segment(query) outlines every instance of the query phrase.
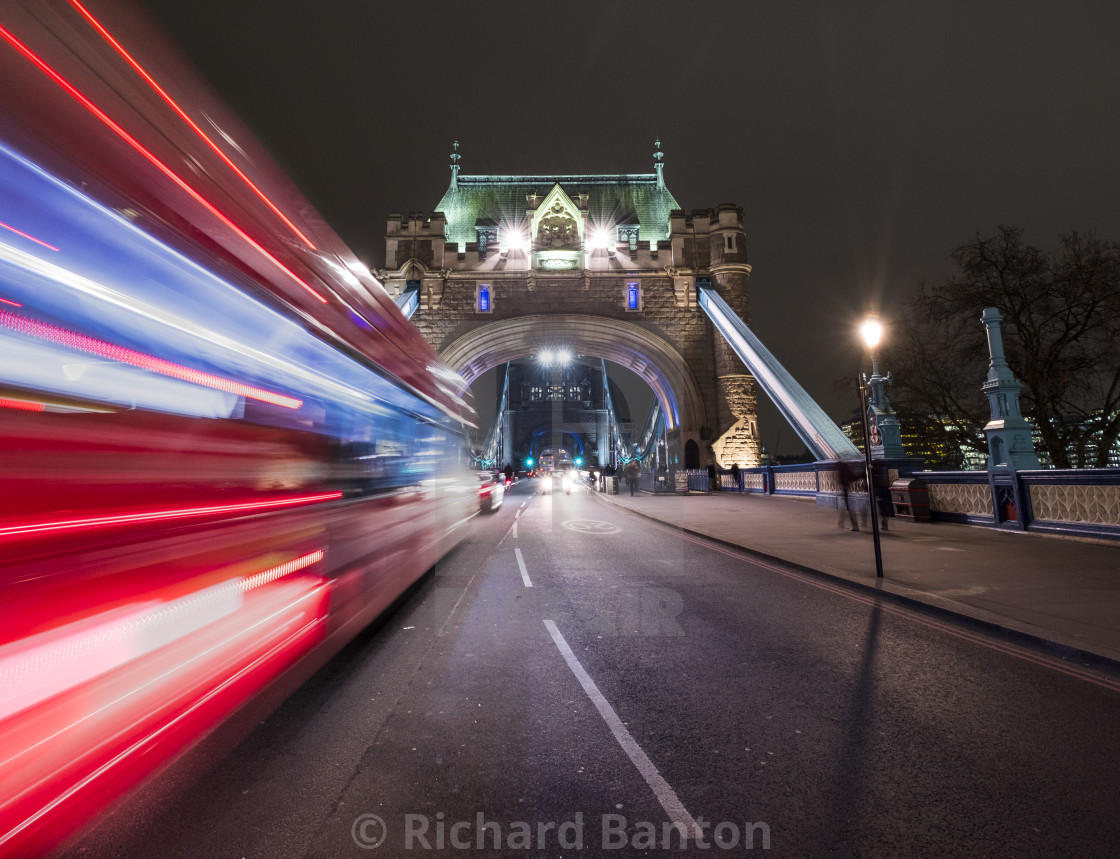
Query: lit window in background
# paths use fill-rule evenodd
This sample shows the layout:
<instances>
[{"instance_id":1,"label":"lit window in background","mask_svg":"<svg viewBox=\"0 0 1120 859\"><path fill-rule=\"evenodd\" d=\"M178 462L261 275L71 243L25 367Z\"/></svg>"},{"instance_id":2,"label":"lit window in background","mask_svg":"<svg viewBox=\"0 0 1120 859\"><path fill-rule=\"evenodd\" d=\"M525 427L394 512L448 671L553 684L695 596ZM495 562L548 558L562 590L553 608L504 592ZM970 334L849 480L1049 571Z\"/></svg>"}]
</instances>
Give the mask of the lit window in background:
<instances>
[{"instance_id":1,"label":"lit window in background","mask_svg":"<svg viewBox=\"0 0 1120 859\"><path fill-rule=\"evenodd\" d=\"M639 282L627 282L627 309L633 311L640 310L640 286Z\"/></svg>"},{"instance_id":2,"label":"lit window in background","mask_svg":"<svg viewBox=\"0 0 1120 859\"><path fill-rule=\"evenodd\" d=\"M477 306L478 312L486 313L491 312L491 307L490 286L487 284L478 284Z\"/></svg>"}]
</instances>

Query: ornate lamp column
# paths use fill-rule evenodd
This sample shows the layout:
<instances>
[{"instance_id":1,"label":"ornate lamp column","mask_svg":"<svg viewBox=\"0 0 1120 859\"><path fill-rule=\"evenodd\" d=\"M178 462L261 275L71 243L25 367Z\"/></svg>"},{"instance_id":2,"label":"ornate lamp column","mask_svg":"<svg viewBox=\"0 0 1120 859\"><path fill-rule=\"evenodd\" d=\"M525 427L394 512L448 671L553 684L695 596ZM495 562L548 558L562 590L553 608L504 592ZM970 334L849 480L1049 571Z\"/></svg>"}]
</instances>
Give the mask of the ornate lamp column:
<instances>
[{"instance_id":1,"label":"ornate lamp column","mask_svg":"<svg viewBox=\"0 0 1120 859\"><path fill-rule=\"evenodd\" d=\"M899 421L889 402L885 389L893 380L890 372L885 376L880 375L876 353L872 349L872 376L868 379L865 375L864 380L870 392L867 410L867 419L870 430L871 449L874 458L904 458L906 454L901 442L901 435Z\"/></svg>"},{"instance_id":2,"label":"ornate lamp column","mask_svg":"<svg viewBox=\"0 0 1120 859\"><path fill-rule=\"evenodd\" d=\"M1034 446L1031 427L1022 416L1019 405L1019 392L1022 386L1010 369L1005 359L1000 328L1002 317L995 307L984 308L981 319L986 329L990 355L990 366L982 391L988 397L991 419L984 428L987 437L989 453L988 470L1000 467L1016 470L1041 468Z\"/></svg>"},{"instance_id":3,"label":"ornate lamp column","mask_svg":"<svg viewBox=\"0 0 1120 859\"><path fill-rule=\"evenodd\" d=\"M879 511L875 491L872 452L873 437L870 427L870 418L873 408L867 401L867 390L864 383L866 378L862 375L857 380L860 393L865 441L865 470L869 507L869 516L872 528L877 579L883 577L883 570L879 526ZM860 332L866 346L873 359L873 378L878 375L878 368L873 356L882 334L882 327L876 318L867 318L861 326Z\"/></svg>"}]
</instances>

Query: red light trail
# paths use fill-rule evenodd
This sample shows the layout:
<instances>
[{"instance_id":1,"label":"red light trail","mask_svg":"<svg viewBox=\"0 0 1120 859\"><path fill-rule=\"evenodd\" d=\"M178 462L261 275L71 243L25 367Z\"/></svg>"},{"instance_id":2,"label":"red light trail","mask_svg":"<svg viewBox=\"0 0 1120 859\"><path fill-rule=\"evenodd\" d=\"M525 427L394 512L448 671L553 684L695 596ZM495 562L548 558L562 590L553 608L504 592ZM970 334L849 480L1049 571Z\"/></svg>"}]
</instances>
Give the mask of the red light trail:
<instances>
[{"instance_id":1,"label":"red light trail","mask_svg":"<svg viewBox=\"0 0 1120 859\"><path fill-rule=\"evenodd\" d=\"M223 513L246 512L317 503L342 498L342 492L334 491L320 494L232 504L150 511L137 513L51 521L0 528L0 537L54 532L112 525L174 520Z\"/></svg>"},{"instance_id":2,"label":"red light trail","mask_svg":"<svg viewBox=\"0 0 1120 859\"><path fill-rule=\"evenodd\" d=\"M290 270L230 220L120 126L68 81L4 27L0 26L0 36L43 72L174 183L215 216L288 277L322 303L327 304L328 300Z\"/></svg>"},{"instance_id":3,"label":"red light trail","mask_svg":"<svg viewBox=\"0 0 1120 859\"><path fill-rule=\"evenodd\" d=\"M28 234L8 224L0 222L0 227L8 230L18 235L53 251L59 252L60 249Z\"/></svg>"},{"instance_id":4,"label":"red light trail","mask_svg":"<svg viewBox=\"0 0 1120 859\"><path fill-rule=\"evenodd\" d=\"M22 334L26 335L170 377L291 409L298 409L302 404L301 400L215 376L101 340L23 317L0 309L0 325Z\"/></svg>"},{"instance_id":5,"label":"red light trail","mask_svg":"<svg viewBox=\"0 0 1120 859\"><path fill-rule=\"evenodd\" d=\"M82 14L123 59L124 58L137 72L161 97L238 176L311 250L317 250L315 246L245 174L232 161L191 118L89 11L77 0L70 0L73 7Z\"/></svg>"},{"instance_id":6,"label":"red light trail","mask_svg":"<svg viewBox=\"0 0 1120 859\"><path fill-rule=\"evenodd\" d=\"M30 411L41 412L45 410L44 404L36 402L0 398L0 407L26 411Z\"/></svg>"}]
</instances>

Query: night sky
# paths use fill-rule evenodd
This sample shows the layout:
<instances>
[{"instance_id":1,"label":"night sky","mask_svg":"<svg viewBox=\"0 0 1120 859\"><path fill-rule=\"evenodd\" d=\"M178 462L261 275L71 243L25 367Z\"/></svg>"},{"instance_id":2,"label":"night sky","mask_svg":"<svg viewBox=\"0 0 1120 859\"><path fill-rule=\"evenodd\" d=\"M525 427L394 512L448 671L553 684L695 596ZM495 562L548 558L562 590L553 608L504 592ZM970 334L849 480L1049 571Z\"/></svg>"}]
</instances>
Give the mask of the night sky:
<instances>
[{"instance_id":1,"label":"night sky","mask_svg":"<svg viewBox=\"0 0 1120 859\"><path fill-rule=\"evenodd\" d=\"M888 324L920 280L934 281L949 272L948 253L977 232L990 236L1000 223L1023 226L1028 241L1050 245L1058 231L1091 230L1120 241L1120 4L1087 0L911 3L757 2L435 2L243 0L148 0L143 4L183 48L346 242L373 268L383 266L385 218L389 212L432 211L448 185L451 142L460 140L463 174L652 172L653 140L663 141L666 184L687 212L730 202L745 208L752 275L753 330L837 421L849 418L854 408L834 384L860 366L854 326L867 307L880 306ZM761 410L763 444L787 453L802 447L770 408Z\"/></svg>"}]
</instances>

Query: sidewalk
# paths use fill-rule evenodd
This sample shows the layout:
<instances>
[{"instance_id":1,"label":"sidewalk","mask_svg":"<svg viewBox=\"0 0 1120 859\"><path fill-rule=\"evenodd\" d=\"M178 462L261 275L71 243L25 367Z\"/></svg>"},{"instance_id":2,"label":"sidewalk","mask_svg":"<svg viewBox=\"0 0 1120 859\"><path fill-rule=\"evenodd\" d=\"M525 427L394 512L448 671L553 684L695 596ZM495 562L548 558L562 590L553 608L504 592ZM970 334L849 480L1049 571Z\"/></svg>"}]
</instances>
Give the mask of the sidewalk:
<instances>
[{"instance_id":1,"label":"sidewalk","mask_svg":"<svg viewBox=\"0 0 1120 859\"><path fill-rule=\"evenodd\" d=\"M1120 664L1120 543L1084 540L945 523L917 523L901 518L889 518L889 529L880 533L884 579L877 580L870 523L857 533L850 532L846 512L817 505L813 499L721 492L709 495L595 494L602 500L686 531L747 549L755 553L874 588L1058 646L1074 657L1079 651Z\"/></svg>"}]
</instances>

